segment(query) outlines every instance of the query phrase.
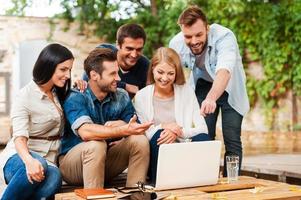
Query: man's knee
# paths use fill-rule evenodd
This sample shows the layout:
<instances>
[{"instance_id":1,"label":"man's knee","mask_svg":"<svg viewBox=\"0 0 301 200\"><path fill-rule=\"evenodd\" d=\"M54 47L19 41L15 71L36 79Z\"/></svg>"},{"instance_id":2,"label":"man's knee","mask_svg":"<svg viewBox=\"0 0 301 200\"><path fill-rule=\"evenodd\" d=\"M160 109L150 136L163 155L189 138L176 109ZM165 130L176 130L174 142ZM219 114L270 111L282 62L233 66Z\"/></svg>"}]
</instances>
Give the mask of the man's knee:
<instances>
[{"instance_id":1,"label":"man's knee","mask_svg":"<svg viewBox=\"0 0 301 200\"><path fill-rule=\"evenodd\" d=\"M144 135L132 135L127 138L129 141L131 148L132 149L136 150L134 151L139 151L145 153L145 154L149 154L149 142L146 136Z\"/></svg>"},{"instance_id":2,"label":"man's knee","mask_svg":"<svg viewBox=\"0 0 301 200\"><path fill-rule=\"evenodd\" d=\"M107 143L104 141L87 141L89 142L85 142L85 144L83 148L82 153L86 155L86 154L98 156L105 156L107 151Z\"/></svg>"}]
</instances>

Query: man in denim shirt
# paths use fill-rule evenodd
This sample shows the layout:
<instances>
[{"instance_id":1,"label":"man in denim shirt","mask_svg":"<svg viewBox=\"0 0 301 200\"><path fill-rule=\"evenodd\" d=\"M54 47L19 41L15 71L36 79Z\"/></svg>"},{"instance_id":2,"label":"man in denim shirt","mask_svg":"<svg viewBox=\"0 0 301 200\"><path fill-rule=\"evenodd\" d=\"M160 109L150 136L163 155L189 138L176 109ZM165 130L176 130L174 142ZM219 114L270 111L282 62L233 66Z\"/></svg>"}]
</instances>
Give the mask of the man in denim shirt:
<instances>
[{"instance_id":1,"label":"man in denim shirt","mask_svg":"<svg viewBox=\"0 0 301 200\"><path fill-rule=\"evenodd\" d=\"M84 62L84 67L89 79L88 84L88 88L82 93L73 89L64 104L64 110L67 121L67 125L62 142L62 151L59 159L60 169L64 179L68 184L84 185L84 188L92 188L103 187L105 181L109 181L122 172L128 167L128 174L126 186L133 186L139 181L145 181L149 162L149 145L148 140L144 135L145 130L149 128L152 123L148 123L140 124L136 122L137 119L133 105L126 91L122 89L117 88L117 81L120 80L118 73L118 67L115 53L111 50L106 48L100 48L92 51Z\"/></svg>"},{"instance_id":2,"label":"man in denim shirt","mask_svg":"<svg viewBox=\"0 0 301 200\"><path fill-rule=\"evenodd\" d=\"M200 105L200 111L205 117L211 139L215 140L217 119L220 109L222 113L222 129L226 152L225 155L238 155L240 158L240 165L241 167L242 155L241 132L241 127L243 116L249 111L249 103L245 85L246 78L236 38L232 31L218 24L213 24L209 26L205 15L199 7L195 6L191 6L182 12L178 20L181 31L170 42L169 46L177 51L181 58L182 65L191 69L190 82L194 88ZM224 161L224 176L226 176L226 164Z\"/></svg>"}]
</instances>

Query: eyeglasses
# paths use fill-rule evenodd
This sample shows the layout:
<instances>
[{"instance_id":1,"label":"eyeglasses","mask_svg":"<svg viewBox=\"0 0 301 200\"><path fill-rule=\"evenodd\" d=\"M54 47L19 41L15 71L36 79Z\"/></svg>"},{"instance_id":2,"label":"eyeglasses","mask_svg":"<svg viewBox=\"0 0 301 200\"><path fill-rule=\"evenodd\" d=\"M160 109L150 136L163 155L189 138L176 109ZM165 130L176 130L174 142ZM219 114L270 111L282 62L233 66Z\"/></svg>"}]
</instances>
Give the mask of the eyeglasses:
<instances>
[{"instance_id":1,"label":"eyeglasses","mask_svg":"<svg viewBox=\"0 0 301 200\"><path fill-rule=\"evenodd\" d=\"M154 191L154 187L151 186L144 183L145 182L139 181L136 183L136 187L115 187L115 189L119 192L124 194L128 194L138 192L147 193L145 192L149 193L153 193Z\"/></svg>"}]
</instances>

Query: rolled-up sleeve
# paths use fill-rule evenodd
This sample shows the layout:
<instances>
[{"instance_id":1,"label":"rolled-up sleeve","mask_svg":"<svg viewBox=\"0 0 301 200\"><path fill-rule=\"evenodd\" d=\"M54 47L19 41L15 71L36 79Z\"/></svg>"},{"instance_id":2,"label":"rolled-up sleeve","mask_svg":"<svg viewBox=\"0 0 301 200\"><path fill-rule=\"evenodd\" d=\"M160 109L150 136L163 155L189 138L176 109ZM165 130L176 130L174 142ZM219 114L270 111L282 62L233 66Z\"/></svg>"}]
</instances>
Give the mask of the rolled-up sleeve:
<instances>
[{"instance_id":1,"label":"rolled-up sleeve","mask_svg":"<svg viewBox=\"0 0 301 200\"><path fill-rule=\"evenodd\" d=\"M217 71L221 69L225 69L228 70L231 75L234 67L235 67L237 58L236 58L238 54L236 53L239 51L235 35L231 32L229 32L222 38L220 38L216 45L216 49L218 49L217 56L217 61L215 73L217 73Z\"/></svg>"},{"instance_id":2,"label":"rolled-up sleeve","mask_svg":"<svg viewBox=\"0 0 301 200\"><path fill-rule=\"evenodd\" d=\"M87 103L83 94L77 93L72 93L66 100L63 106L64 108L65 116L71 126L71 128L74 134L78 136L78 130L83 124L88 123L93 123L93 122L90 116L88 108Z\"/></svg>"},{"instance_id":3,"label":"rolled-up sleeve","mask_svg":"<svg viewBox=\"0 0 301 200\"><path fill-rule=\"evenodd\" d=\"M29 137L29 111L26 106L26 104L27 98L23 97L21 93L20 95L18 95L12 107L11 116L13 131L13 137L15 138L20 136Z\"/></svg>"}]
</instances>

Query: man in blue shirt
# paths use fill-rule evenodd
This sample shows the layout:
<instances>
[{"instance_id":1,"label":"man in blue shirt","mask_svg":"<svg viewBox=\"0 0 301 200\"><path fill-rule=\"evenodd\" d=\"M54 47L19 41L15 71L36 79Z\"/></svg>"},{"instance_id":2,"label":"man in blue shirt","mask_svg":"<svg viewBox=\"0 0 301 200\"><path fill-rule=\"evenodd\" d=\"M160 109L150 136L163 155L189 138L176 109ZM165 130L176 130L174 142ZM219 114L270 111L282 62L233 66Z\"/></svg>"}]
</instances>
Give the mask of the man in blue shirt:
<instances>
[{"instance_id":1,"label":"man in blue shirt","mask_svg":"<svg viewBox=\"0 0 301 200\"><path fill-rule=\"evenodd\" d=\"M118 72L118 68L116 54L112 50L105 48L99 48L92 51L84 62L84 68L89 79L87 89L82 93L73 89L63 105L67 124L64 136L62 142L62 151L59 160L60 170L65 181L70 184L77 185L84 185L84 188L92 188L103 187L105 181L107 182L128 168L128 174L126 186L134 186L139 181L145 181L149 162L149 144L144 132L151 126L152 122L141 124L136 122L137 119L133 105L126 91L117 87L117 83L120 79Z\"/></svg>"},{"instance_id":2,"label":"man in blue shirt","mask_svg":"<svg viewBox=\"0 0 301 200\"><path fill-rule=\"evenodd\" d=\"M217 118L220 110L222 115L222 129L226 152L225 155L238 155L240 158L240 165L241 167L242 155L241 132L241 127L243 116L249 111L249 103L245 83L246 79L236 38L232 31L220 25L216 24L209 25L206 17L202 10L196 6L191 6L182 12L178 20L181 31L170 42L169 46L177 51L181 58L183 66L191 69L190 82L194 88L200 105L200 111L205 117L211 139L215 139ZM224 161L224 176L226 176L226 164Z\"/></svg>"},{"instance_id":3,"label":"man in blue shirt","mask_svg":"<svg viewBox=\"0 0 301 200\"><path fill-rule=\"evenodd\" d=\"M122 88L126 90L129 94L132 99L137 91L141 89L146 86L147 73L149 64L149 60L142 54L146 38L146 35L143 28L137 24L126 24L119 27L116 37L116 46L112 44L101 44L96 48L108 48L112 50L117 53L117 60L119 68L118 73L121 79L118 83L118 88ZM87 81L87 77L88 76L84 75L83 79Z\"/></svg>"}]
</instances>

